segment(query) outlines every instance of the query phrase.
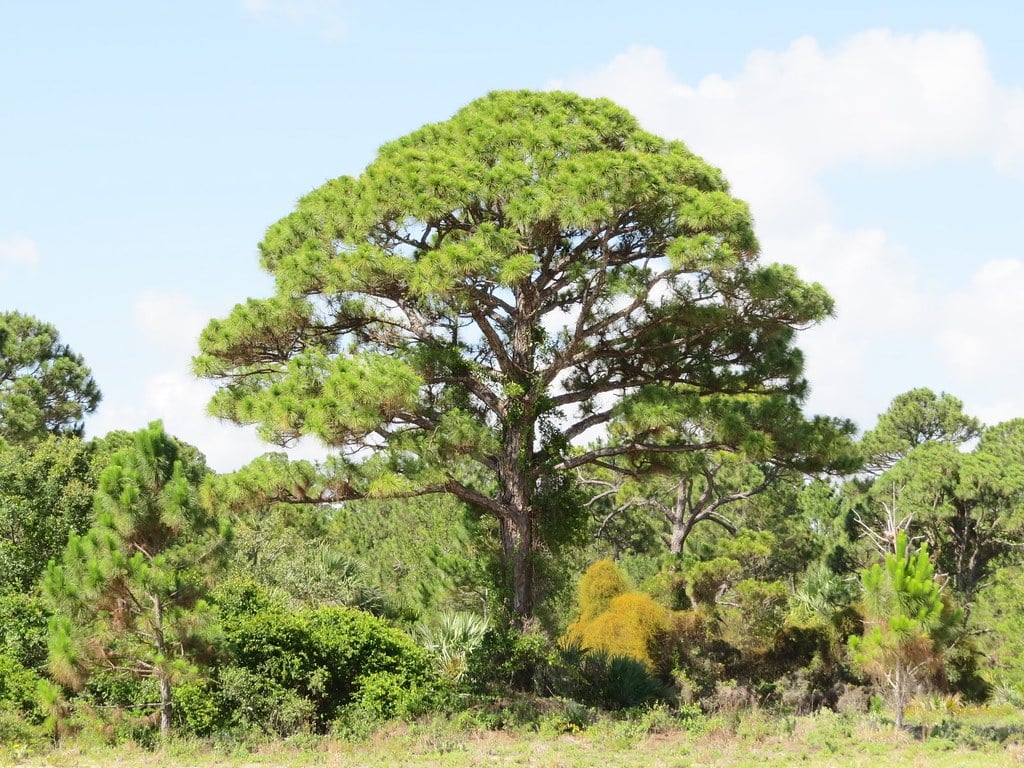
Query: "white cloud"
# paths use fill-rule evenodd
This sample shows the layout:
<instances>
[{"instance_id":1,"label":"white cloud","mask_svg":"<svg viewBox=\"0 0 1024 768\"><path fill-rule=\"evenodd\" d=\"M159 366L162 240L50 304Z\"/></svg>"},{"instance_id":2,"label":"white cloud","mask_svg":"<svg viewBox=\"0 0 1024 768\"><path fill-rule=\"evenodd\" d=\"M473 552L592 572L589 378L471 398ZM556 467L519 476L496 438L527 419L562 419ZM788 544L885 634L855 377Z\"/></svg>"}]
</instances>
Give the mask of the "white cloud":
<instances>
[{"instance_id":1,"label":"white cloud","mask_svg":"<svg viewBox=\"0 0 1024 768\"><path fill-rule=\"evenodd\" d=\"M940 324L937 340L941 352L958 379L968 385L984 384L995 391L1001 388L1017 391L1024 376L1024 289L1024 261L1007 259L987 262L975 273L966 289L946 297L942 311L939 315Z\"/></svg>"},{"instance_id":2,"label":"white cloud","mask_svg":"<svg viewBox=\"0 0 1024 768\"><path fill-rule=\"evenodd\" d=\"M179 358L184 355L191 355L197 347L197 340L210 315L199 307L191 297L183 294L167 294L154 291L146 291L133 304L133 315L137 326L148 342L158 345L166 352L172 353Z\"/></svg>"},{"instance_id":3,"label":"white cloud","mask_svg":"<svg viewBox=\"0 0 1024 768\"><path fill-rule=\"evenodd\" d=\"M693 84L677 80L663 51L648 47L632 47L598 71L551 85L589 95L609 97L631 110L648 130L680 140L723 170L737 195L750 203L766 259L796 264L804 278L822 282L836 299L838 318L802 336L812 388L811 408L864 419L882 410L902 386L942 386L942 375L926 379L942 367L935 362L936 334L941 333L940 347L960 376L979 375L978 365L1015 354L1024 361L1023 306L1024 266L987 265L964 295L947 299L929 294L922 278L924 258L871 225L847 230L834 223L833 205L820 181L824 172L846 164L898 167L953 159L982 161L1002 173L1024 179L1024 92L997 83L988 67L983 44L969 32L929 32L908 36L877 29L852 36L834 50L824 50L810 37L798 39L783 51L755 50L735 77L712 74ZM1010 394L1006 399L1024 414L1024 398Z\"/></svg>"},{"instance_id":4,"label":"white cloud","mask_svg":"<svg viewBox=\"0 0 1024 768\"><path fill-rule=\"evenodd\" d=\"M0 262L15 266L26 266L35 267L39 262L38 248L35 242L27 237L16 234L0 240Z\"/></svg>"},{"instance_id":5,"label":"white cloud","mask_svg":"<svg viewBox=\"0 0 1024 768\"><path fill-rule=\"evenodd\" d=\"M993 162L1024 155L1024 135L1016 128L1024 118L1024 92L998 86L988 68L983 46L975 35L965 32L928 32L914 36L898 36L884 29L854 35L834 52L824 52L812 37L799 38L784 52L760 50L749 55L745 69L732 80L712 74L693 87L676 81L663 52L649 47L631 48L597 73L564 83L578 92L607 94L635 112L653 131L682 137L696 150L719 162L738 156L762 153L782 159L802 177L846 161L905 163L942 156L987 154Z\"/></svg>"},{"instance_id":6,"label":"white cloud","mask_svg":"<svg viewBox=\"0 0 1024 768\"><path fill-rule=\"evenodd\" d=\"M155 419L161 419L169 433L196 446L204 453L210 466L218 471L230 471L238 468L262 453L280 448L261 441L252 429L220 421L207 414L206 407L215 391L214 383L198 380L191 372L191 358L196 352L199 333L214 312L201 308L192 297L182 294L147 291L135 301L133 311L136 327L148 345L159 354L160 370L145 375L140 401L132 403L122 402L118 405L102 404L98 412L89 422L90 434L101 435L113 430L135 430ZM323 459L326 451L313 443L304 443L288 451L293 458Z\"/></svg>"},{"instance_id":7,"label":"white cloud","mask_svg":"<svg viewBox=\"0 0 1024 768\"><path fill-rule=\"evenodd\" d=\"M244 10L259 19L268 22L280 21L315 32L326 39L338 39L344 35L347 27L343 4L337 0L241 0L241 5Z\"/></svg>"}]
</instances>

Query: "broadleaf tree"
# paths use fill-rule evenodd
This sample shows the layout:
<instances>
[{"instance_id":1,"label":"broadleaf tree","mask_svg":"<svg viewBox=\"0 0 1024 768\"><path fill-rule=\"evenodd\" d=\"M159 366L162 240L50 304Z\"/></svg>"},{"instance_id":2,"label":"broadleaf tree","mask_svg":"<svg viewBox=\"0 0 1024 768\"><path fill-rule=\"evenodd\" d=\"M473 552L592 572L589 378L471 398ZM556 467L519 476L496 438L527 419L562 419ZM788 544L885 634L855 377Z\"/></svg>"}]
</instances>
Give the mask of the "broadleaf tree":
<instances>
[{"instance_id":1,"label":"broadleaf tree","mask_svg":"<svg viewBox=\"0 0 1024 768\"><path fill-rule=\"evenodd\" d=\"M833 304L822 286L802 282L790 266L761 264L748 206L731 196L722 174L682 145L644 132L629 113L612 103L564 93L494 92L467 106L446 122L431 124L383 147L361 176L335 178L301 199L295 212L270 227L260 247L261 265L275 277L276 295L239 304L226 319L211 321L201 336L196 372L221 384L210 406L213 415L256 426L266 439L283 444L312 435L344 456L331 499L449 493L497 518L512 615L522 620L534 612L534 564L540 520L568 512L572 469L618 456L703 450L713 445L642 439L584 448L573 447L623 411L714 393L805 393L801 359L793 334L829 315ZM373 459L355 466L372 449Z\"/></svg>"},{"instance_id":2,"label":"broadleaf tree","mask_svg":"<svg viewBox=\"0 0 1024 768\"><path fill-rule=\"evenodd\" d=\"M0 592L31 592L50 559L59 558L71 533L83 534L92 522L93 497L96 489L97 466L103 462L95 445L76 438L51 436L45 440L29 445L16 445L0 451Z\"/></svg>"}]
</instances>

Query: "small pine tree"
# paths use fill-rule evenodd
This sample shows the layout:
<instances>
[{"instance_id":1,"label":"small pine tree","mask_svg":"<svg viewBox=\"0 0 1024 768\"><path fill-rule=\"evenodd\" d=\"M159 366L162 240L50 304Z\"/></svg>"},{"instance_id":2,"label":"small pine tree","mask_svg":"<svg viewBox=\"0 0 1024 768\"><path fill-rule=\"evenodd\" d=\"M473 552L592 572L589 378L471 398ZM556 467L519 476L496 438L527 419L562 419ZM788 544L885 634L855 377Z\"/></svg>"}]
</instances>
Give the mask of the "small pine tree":
<instances>
[{"instance_id":1,"label":"small pine tree","mask_svg":"<svg viewBox=\"0 0 1024 768\"><path fill-rule=\"evenodd\" d=\"M924 670L936 671L942 667L942 653L960 619L960 612L953 609L943 597L926 545L915 551L910 547L906 533L900 532L895 539L895 551L886 557L884 564L877 564L861 572L865 626L863 636L852 636L849 641L854 660L866 673L890 686L893 694L897 728L902 728L905 709L911 688Z\"/></svg>"},{"instance_id":2,"label":"small pine tree","mask_svg":"<svg viewBox=\"0 0 1024 768\"><path fill-rule=\"evenodd\" d=\"M160 689L159 716L161 735L166 736L171 727L172 683L188 670L209 621L203 595L229 533L228 525L211 515L198 502L195 485L206 470L200 458L166 434L159 421L133 435L133 445L115 453L101 476L95 499L96 523L82 536L71 536L60 565L51 561L44 582L44 591L55 613L49 629L50 669L56 679L77 689L95 671L104 670L157 681Z\"/></svg>"}]
</instances>

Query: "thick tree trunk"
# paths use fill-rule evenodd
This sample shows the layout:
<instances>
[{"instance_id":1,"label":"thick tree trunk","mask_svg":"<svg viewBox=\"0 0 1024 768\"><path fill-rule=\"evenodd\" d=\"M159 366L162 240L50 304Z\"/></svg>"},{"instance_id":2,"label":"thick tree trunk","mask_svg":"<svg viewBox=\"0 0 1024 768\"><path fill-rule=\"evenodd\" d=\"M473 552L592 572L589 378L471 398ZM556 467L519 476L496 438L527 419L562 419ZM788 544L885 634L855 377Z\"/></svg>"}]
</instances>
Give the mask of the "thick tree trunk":
<instances>
[{"instance_id":1,"label":"thick tree trunk","mask_svg":"<svg viewBox=\"0 0 1024 768\"><path fill-rule=\"evenodd\" d=\"M514 288L516 310L512 313L508 347L509 368L506 373L510 387L506 407L506 421L502 437L503 443L497 465L501 504L505 511L501 518L501 541L505 566L511 574L511 608L515 622L521 627L532 617L534 608L533 555L535 529L533 468L536 421L535 410L539 393L535 389L536 322L540 296L527 283Z\"/></svg>"},{"instance_id":2,"label":"thick tree trunk","mask_svg":"<svg viewBox=\"0 0 1024 768\"><path fill-rule=\"evenodd\" d=\"M533 542L532 523L527 515L517 516L501 520L501 539L504 559L511 576L511 610L516 621L520 626L533 616L533 560L532 556Z\"/></svg>"},{"instance_id":3,"label":"thick tree trunk","mask_svg":"<svg viewBox=\"0 0 1024 768\"><path fill-rule=\"evenodd\" d=\"M534 517L532 508L533 494L529 463L532 452L532 424L519 424L506 430L502 454L498 462L498 473L500 485L500 502L506 511L500 520L500 535L504 565L511 578L510 591L511 608L515 621L521 626L532 617L534 608L533 579Z\"/></svg>"}]
</instances>

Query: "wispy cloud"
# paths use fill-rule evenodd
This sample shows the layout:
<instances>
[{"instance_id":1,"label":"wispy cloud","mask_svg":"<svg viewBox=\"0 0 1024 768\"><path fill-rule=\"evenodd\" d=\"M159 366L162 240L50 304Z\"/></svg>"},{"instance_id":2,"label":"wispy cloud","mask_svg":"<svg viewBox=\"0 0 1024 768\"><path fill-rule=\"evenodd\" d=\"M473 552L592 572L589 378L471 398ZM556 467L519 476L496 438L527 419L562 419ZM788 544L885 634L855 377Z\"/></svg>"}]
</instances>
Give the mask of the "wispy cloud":
<instances>
[{"instance_id":1,"label":"wispy cloud","mask_svg":"<svg viewBox=\"0 0 1024 768\"><path fill-rule=\"evenodd\" d=\"M233 471L264 452L282 449L260 441L253 428L243 428L208 416L206 407L217 388L210 382L197 380L191 371L191 357L198 352L198 335L211 316L224 313L226 308L205 309L193 297L180 293L166 293L150 290L137 297L133 307L133 318L140 340L160 352L163 362L161 370L146 377L142 384L141 397L132 402L103 403L88 424L89 435L102 435L112 430L134 431L153 419L161 419L170 433L196 446L204 453L210 466L218 471ZM323 460L326 450L312 441L305 441L287 451L292 458Z\"/></svg>"},{"instance_id":2,"label":"wispy cloud","mask_svg":"<svg viewBox=\"0 0 1024 768\"><path fill-rule=\"evenodd\" d=\"M0 238L0 264L5 264L17 266L36 266L39 262L39 256L37 244L27 237L20 235L14 235L6 238Z\"/></svg>"},{"instance_id":3,"label":"wispy cloud","mask_svg":"<svg viewBox=\"0 0 1024 768\"><path fill-rule=\"evenodd\" d=\"M241 5L244 10L259 19L270 23L283 22L314 32L324 38L332 40L341 38L347 30L346 16L343 5L339 0L241 0Z\"/></svg>"}]
</instances>

